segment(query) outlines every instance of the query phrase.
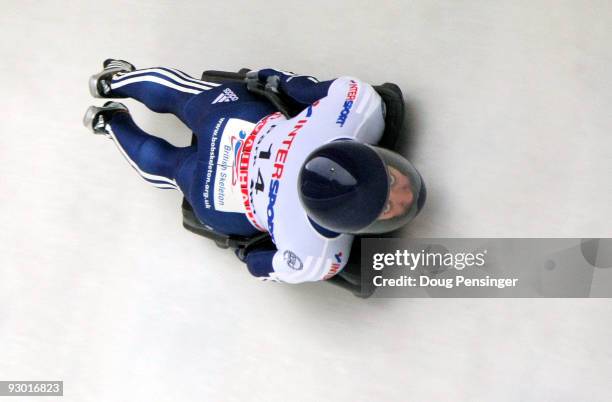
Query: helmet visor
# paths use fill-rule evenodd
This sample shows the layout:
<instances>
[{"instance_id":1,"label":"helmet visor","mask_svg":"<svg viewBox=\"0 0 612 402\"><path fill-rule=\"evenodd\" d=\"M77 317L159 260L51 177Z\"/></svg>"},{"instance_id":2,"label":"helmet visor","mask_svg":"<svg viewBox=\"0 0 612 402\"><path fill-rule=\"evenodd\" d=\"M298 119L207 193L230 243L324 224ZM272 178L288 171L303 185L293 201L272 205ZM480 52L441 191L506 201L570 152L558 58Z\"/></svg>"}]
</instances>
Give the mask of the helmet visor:
<instances>
[{"instance_id":1,"label":"helmet visor","mask_svg":"<svg viewBox=\"0 0 612 402\"><path fill-rule=\"evenodd\" d=\"M368 225L356 232L360 234L371 233L383 233L395 230L403 226L413 219L420 211L424 204L426 196L425 186L420 174L409 161L398 154L394 152L374 146L369 146L376 152L383 162L386 169L387 191L386 201L376 218Z\"/></svg>"}]
</instances>

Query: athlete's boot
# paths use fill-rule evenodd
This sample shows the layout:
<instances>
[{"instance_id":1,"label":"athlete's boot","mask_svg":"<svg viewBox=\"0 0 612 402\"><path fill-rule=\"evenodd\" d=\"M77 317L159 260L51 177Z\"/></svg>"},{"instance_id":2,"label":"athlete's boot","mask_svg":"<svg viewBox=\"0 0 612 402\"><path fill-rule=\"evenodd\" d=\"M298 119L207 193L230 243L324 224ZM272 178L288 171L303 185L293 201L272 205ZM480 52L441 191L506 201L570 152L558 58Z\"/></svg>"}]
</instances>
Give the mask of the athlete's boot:
<instances>
[{"instance_id":1,"label":"athlete's boot","mask_svg":"<svg viewBox=\"0 0 612 402\"><path fill-rule=\"evenodd\" d=\"M110 101L105 103L103 107L90 106L87 110L83 119L84 126L89 129L95 134L110 135L108 124L115 113L129 113L127 107L121 103Z\"/></svg>"},{"instance_id":2,"label":"athlete's boot","mask_svg":"<svg viewBox=\"0 0 612 402\"><path fill-rule=\"evenodd\" d=\"M111 59L104 60L102 71L90 77L89 84L89 88L92 95L97 98L122 98L122 97L111 94L110 82L114 74L131 72L135 70L135 66L128 62L123 60Z\"/></svg>"}]
</instances>

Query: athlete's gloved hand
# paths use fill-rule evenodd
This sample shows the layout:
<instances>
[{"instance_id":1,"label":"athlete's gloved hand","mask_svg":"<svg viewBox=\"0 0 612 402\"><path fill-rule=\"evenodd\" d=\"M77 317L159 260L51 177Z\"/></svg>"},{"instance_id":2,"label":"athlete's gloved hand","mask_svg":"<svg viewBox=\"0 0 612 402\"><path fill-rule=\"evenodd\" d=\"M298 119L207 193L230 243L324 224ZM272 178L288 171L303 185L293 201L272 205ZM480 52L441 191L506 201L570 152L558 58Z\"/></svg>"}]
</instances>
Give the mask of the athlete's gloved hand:
<instances>
[{"instance_id":1,"label":"athlete's gloved hand","mask_svg":"<svg viewBox=\"0 0 612 402\"><path fill-rule=\"evenodd\" d=\"M235 254L238 259L243 262L246 262L246 258L245 249L243 248L238 248L234 249L234 251Z\"/></svg>"},{"instance_id":2,"label":"athlete's gloved hand","mask_svg":"<svg viewBox=\"0 0 612 402\"><path fill-rule=\"evenodd\" d=\"M281 93L280 88L282 81L282 77L278 74L267 74L264 72L276 72L275 70L267 69L265 70L248 72L245 80L247 85L247 89L252 92L258 94L267 98L277 109L280 112L288 118L292 117L292 111L291 106L292 99L287 97L285 93ZM265 78L265 81L261 78Z\"/></svg>"},{"instance_id":3,"label":"athlete's gloved hand","mask_svg":"<svg viewBox=\"0 0 612 402\"><path fill-rule=\"evenodd\" d=\"M276 70L268 69L257 71L251 71L247 73L246 78L247 88L250 90L256 89L260 89L271 91L278 94L280 91L280 85L281 79L280 75L274 74Z\"/></svg>"}]
</instances>

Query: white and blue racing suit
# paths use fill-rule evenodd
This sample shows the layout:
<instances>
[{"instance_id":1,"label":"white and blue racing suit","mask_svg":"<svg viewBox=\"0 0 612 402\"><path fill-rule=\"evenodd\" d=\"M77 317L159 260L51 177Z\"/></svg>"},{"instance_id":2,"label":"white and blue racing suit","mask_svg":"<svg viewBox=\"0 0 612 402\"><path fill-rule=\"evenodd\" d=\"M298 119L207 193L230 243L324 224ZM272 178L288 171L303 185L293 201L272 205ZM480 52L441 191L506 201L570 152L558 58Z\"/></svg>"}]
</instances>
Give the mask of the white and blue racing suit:
<instances>
[{"instance_id":1,"label":"white and blue racing suit","mask_svg":"<svg viewBox=\"0 0 612 402\"><path fill-rule=\"evenodd\" d=\"M110 119L111 137L132 166L146 180L157 187L180 189L191 204L198 219L208 227L222 233L249 236L261 231L269 231L277 250L255 250L248 253L246 262L250 273L262 279L295 283L328 279L341 270L348 261L353 235L333 233L319 226L308 218L299 201L297 185L298 173L307 156L322 144L339 139L349 139L374 144L380 140L384 129L383 106L381 98L370 85L350 76L322 82L308 76L302 76L271 69L260 70L257 77L263 82L273 74L280 78L279 90L305 109L290 120L278 113L268 101L249 92L243 83L218 84L195 79L178 70L163 68L152 68L116 75L111 81L112 94L138 99L154 111L176 114L197 136L197 145L183 148L175 147L163 140L145 133L135 125L128 113L117 113Z\"/></svg>"}]
</instances>

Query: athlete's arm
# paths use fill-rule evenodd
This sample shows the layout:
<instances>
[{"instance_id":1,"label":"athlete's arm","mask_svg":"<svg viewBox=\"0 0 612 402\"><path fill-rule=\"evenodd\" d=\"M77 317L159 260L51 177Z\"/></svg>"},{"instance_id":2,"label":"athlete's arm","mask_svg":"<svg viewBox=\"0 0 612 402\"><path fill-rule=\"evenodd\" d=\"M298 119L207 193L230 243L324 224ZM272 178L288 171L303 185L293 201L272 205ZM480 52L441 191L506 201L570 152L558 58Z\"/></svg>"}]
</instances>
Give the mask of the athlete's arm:
<instances>
[{"instance_id":1,"label":"athlete's arm","mask_svg":"<svg viewBox=\"0 0 612 402\"><path fill-rule=\"evenodd\" d=\"M381 98L371 85L356 78L344 76L328 81L320 82L313 77L304 75L297 75L282 71L267 68L256 72L258 81L264 84L270 81L278 80L277 85L280 92L294 101L304 106L308 106L323 98L329 98L330 113L336 114L336 127L341 127L348 137L352 137L359 141L374 144L378 142L384 130L384 105Z\"/></svg>"},{"instance_id":2,"label":"athlete's arm","mask_svg":"<svg viewBox=\"0 0 612 402\"><path fill-rule=\"evenodd\" d=\"M259 81L264 84L278 80L277 84L280 92L291 99L295 102L302 105L307 106L324 97L328 94L328 90L333 80L319 82L315 77L304 75L297 75L292 73L268 68L257 71L257 77Z\"/></svg>"},{"instance_id":3,"label":"athlete's arm","mask_svg":"<svg viewBox=\"0 0 612 402\"><path fill-rule=\"evenodd\" d=\"M330 86L327 96L319 103L319 115L328 116L326 131L333 132L334 138L350 138L363 143L374 144L379 142L383 134L385 125L384 114L384 105L381 98L372 85L353 77L343 76L334 80Z\"/></svg>"},{"instance_id":4,"label":"athlete's arm","mask_svg":"<svg viewBox=\"0 0 612 402\"><path fill-rule=\"evenodd\" d=\"M328 255L317 257L307 257L298 255L290 250L282 250L280 251L272 250L251 251L247 256L246 261L250 274L263 280L270 280L279 282L294 283L311 282L329 279L341 270L345 266L350 249L350 242L348 248L336 250Z\"/></svg>"},{"instance_id":5,"label":"athlete's arm","mask_svg":"<svg viewBox=\"0 0 612 402\"><path fill-rule=\"evenodd\" d=\"M258 251L252 251L247 255L246 262L250 273L259 279L269 281L296 283L311 281L317 281L323 279L320 273L314 272L308 267L304 267L303 263L299 257L288 254L285 256L281 252L274 250L260 250Z\"/></svg>"}]
</instances>

